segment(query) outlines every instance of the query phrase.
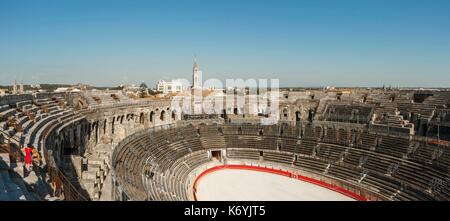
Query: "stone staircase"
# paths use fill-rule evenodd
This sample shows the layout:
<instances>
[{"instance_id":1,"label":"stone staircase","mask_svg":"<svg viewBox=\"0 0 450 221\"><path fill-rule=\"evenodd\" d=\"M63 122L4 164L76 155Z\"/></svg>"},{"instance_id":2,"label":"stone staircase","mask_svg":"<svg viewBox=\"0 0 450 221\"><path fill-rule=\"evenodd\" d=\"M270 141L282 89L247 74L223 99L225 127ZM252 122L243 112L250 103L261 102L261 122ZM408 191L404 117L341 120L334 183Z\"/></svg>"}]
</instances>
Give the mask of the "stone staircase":
<instances>
[{"instance_id":1,"label":"stone staircase","mask_svg":"<svg viewBox=\"0 0 450 221\"><path fill-rule=\"evenodd\" d=\"M112 151L111 147L108 145L100 145L95 148L94 153L84 158L82 163L81 182L83 186L90 196L92 200L99 200L103 192L103 188L105 185L105 181L108 176L111 166L110 159Z\"/></svg>"}]
</instances>

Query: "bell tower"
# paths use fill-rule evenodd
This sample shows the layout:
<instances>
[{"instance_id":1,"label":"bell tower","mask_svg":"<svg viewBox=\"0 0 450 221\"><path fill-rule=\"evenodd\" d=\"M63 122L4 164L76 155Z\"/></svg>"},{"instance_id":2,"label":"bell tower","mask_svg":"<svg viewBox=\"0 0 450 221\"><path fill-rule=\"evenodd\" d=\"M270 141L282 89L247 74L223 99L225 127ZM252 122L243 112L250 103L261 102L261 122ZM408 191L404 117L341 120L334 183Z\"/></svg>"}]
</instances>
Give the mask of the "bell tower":
<instances>
[{"instance_id":1,"label":"bell tower","mask_svg":"<svg viewBox=\"0 0 450 221\"><path fill-rule=\"evenodd\" d=\"M192 88L197 89L201 88L202 86L202 71L201 71L197 62L197 58L195 56L194 59L193 68L192 81L193 83Z\"/></svg>"}]
</instances>

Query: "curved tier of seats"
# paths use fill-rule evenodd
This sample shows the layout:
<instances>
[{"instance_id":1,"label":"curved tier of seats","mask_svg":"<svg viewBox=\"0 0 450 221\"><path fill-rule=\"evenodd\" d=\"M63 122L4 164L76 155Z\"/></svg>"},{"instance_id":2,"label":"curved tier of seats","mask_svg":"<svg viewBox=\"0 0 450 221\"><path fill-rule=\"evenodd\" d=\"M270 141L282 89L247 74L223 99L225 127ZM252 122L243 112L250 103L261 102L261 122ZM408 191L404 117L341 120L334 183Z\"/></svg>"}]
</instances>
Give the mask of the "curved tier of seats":
<instances>
[{"instance_id":1,"label":"curved tier of seats","mask_svg":"<svg viewBox=\"0 0 450 221\"><path fill-rule=\"evenodd\" d=\"M189 190L192 184L189 174L201 165L213 161L211 154L207 151L221 149L226 151L226 158L273 163L319 175L335 180L345 182L372 192L383 200L450 200L450 192L448 187L436 189L435 179L446 180L448 172L449 153L447 149L439 158L434 159L429 146L401 138L372 134L366 131L343 131L327 128L326 134L312 124L302 128L283 125L262 126L254 125L224 125L179 126L156 130L152 129L139 132L129 137L119 144L113 155L113 166L116 179L129 200L189 200Z\"/></svg>"},{"instance_id":2,"label":"curved tier of seats","mask_svg":"<svg viewBox=\"0 0 450 221\"><path fill-rule=\"evenodd\" d=\"M76 117L84 117L79 114L79 112L70 107L66 107L64 98L54 96L50 98L37 98L33 100L26 100L0 107L1 125L2 134L7 134L9 143L13 143L16 148L18 153L8 152L12 160L13 158L22 165L17 159L20 159L21 154L20 149L25 146L30 145L40 150L40 157L44 157L41 144L46 135L49 131L49 128L54 128L55 126L62 125ZM14 169L19 171L20 176L23 176L22 168L19 166L18 168ZM13 170L13 168L8 169Z\"/></svg>"}]
</instances>

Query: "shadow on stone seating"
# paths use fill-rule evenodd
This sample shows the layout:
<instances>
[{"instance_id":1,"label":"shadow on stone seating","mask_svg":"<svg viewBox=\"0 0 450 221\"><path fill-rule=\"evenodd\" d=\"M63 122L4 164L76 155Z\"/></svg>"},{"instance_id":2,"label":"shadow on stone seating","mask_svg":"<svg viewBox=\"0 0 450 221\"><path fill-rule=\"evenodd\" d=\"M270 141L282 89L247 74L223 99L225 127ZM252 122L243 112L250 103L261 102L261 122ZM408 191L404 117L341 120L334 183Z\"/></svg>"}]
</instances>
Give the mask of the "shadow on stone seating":
<instances>
[{"instance_id":1,"label":"shadow on stone seating","mask_svg":"<svg viewBox=\"0 0 450 221\"><path fill-rule=\"evenodd\" d=\"M8 159L4 159L6 154L4 155L0 155L0 173L4 173L0 177L0 182L2 182L5 189L1 190L0 191L6 191L2 194L8 195L7 199L2 199L9 201L16 201L33 200L29 193L28 189L25 184L22 180L18 181L16 178L22 179L21 175L14 171L10 166L10 161L8 155ZM22 185L16 182L22 182Z\"/></svg>"}]
</instances>

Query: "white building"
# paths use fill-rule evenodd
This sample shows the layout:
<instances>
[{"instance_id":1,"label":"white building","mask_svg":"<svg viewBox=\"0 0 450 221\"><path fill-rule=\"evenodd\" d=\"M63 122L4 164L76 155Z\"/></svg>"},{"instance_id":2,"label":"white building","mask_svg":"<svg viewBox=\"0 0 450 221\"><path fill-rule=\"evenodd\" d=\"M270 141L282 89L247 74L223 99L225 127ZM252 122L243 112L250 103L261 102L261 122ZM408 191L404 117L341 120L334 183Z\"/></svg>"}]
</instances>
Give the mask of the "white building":
<instances>
[{"instance_id":1,"label":"white building","mask_svg":"<svg viewBox=\"0 0 450 221\"><path fill-rule=\"evenodd\" d=\"M202 89L202 71L201 71L197 62L196 58L194 58L194 60L192 72L192 86L187 80L183 79L179 79L168 81L161 80L157 82L156 90L163 93L163 94L172 93L178 93L192 89ZM216 88L211 88L212 90Z\"/></svg>"},{"instance_id":2,"label":"white building","mask_svg":"<svg viewBox=\"0 0 450 221\"><path fill-rule=\"evenodd\" d=\"M64 92L81 92L81 90L77 88L73 87L69 88L65 87L60 87L62 88L58 88L53 91L57 93Z\"/></svg>"},{"instance_id":3,"label":"white building","mask_svg":"<svg viewBox=\"0 0 450 221\"><path fill-rule=\"evenodd\" d=\"M160 80L157 85L157 91L159 91L163 93L163 94L172 93L178 93L183 91L184 89L183 83L179 80L175 80L169 81Z\"/></svg>"},{"instance_id":4,"label":"white building","mask_svg":"<svg viewBox=\"0 0 450 221\"><path fill-rule=\"evenodd\" d=\"M0 96L5 96L7 94L8 90L6 89L0 89Z\"/></svg>"}]
</instances>

